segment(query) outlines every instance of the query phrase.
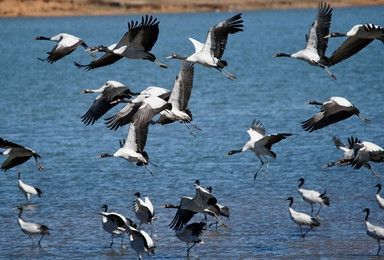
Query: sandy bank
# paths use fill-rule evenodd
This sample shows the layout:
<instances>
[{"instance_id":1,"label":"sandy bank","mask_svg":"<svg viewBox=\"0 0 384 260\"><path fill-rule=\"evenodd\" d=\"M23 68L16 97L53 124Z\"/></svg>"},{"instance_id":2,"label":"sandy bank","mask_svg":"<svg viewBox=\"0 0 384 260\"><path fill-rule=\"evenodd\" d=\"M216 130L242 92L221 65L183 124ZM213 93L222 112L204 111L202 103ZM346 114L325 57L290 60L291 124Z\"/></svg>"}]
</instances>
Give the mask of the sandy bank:
<instances>
[{"instance_id":1,"label":"sandy bank","mask_svg":"<svg viewBox=\"0 0 384 260\"><path fill-rule=\"evenodd\" d=\"M318 1L310 0L214 0L196 0L192 1L188 0L0 0L0 17L19 17L42 16L68 16L91 15L110 15L140 13L165 13L186 12L209 11L234 11L268 9L307 8L317 6ZM384 5L384 0L334 0L328 1L334 7L358 6L369 5Z\"/></svg>"}]
</instances>

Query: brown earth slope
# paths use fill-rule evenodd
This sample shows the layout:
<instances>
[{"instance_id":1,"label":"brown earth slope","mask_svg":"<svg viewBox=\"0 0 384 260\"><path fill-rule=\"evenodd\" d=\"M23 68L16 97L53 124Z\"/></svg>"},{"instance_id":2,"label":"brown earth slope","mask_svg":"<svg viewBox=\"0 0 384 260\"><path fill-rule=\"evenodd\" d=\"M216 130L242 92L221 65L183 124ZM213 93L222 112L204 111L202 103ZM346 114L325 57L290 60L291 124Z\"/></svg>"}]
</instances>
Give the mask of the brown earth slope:
<instances>
[{"instance_id":1,"label":"brown earth slope","mask_svg":"<svg viewBox=\"0 0 384 260\"><path fill-rule=\"evenodd\" d=\"M267 9L307 8L316 6L319 1L311 0L192 0L97 0L0 0L0 17L46 16L68 16L91 15L107 15L137 13L164 13L185 12L208 11L233 11ZM372 5L384 5L384 0L330 0L329 3L334 7Z\"/></svg>"}]
</instances>

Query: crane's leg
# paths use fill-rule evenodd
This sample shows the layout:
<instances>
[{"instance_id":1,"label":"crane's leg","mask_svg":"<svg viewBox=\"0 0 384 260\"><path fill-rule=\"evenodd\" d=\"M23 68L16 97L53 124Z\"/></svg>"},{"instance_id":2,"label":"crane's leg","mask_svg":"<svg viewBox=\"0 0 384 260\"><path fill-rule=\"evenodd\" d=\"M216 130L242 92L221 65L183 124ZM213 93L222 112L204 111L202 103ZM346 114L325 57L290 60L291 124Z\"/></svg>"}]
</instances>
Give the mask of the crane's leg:
<instances>
[{"instance_id":1,"label":"crane's leg","mask_svg":"<svg viewBox=\"0 0 384 260\"><path fill-rule=\"evenodd\" d=\"M226 70L223 68L222 70L224 71L228 78L228 79L232 80L236 79L236 76L230 73Z\"/></svg>"},{"instance_id":2,"label":"crane's leg","mask_svg":"<svg viewBox=\"0 0 384 260\"><path fill-rule=\"evenodd\" d=\"M39 247L41 247L41 242L44 236L44 234L43 234L40 239L38 243Z\"/></svg>"},{"instance_id":3,"label":"crane's leg","mask_svg":"<svg viewBox=\"0 0 384 260\"><path fill-rule=\"evenodd\" d=\"M37 158L35 158L35 159L37 166L38 170L41 171L45 171L45 169L41 164Z\"/></svg>"},{"instance_id":4,"label":"crane's leg","mask_svg":"<svg viewBox=\"0 0 384 260\"><path fill-rule=\"evenodd\" d=\"M154 228L154 223L152 218L151 223L151 238L153 236Z\"/></svg>"},{"instance_id":5,"label":"crane's leg","mask_svg":"<svg viewBox=\"0 0 384 260\"><path fill-rule=\"evenodd\" d=\"M143 165L148 172L153 176L155 176L154 172L152 172L144 163Z\"/></svg>"},{"instance_id":6,"label":"crane's leg","mask_svg":"<svg viewBox=\"0 0 384 260\"><path fill-rule=\"evenodd\" d=\"M216 222L218 221L214 222L210 224L209 223L209 228L213 225L217 226L216 227L216 231L218 227L218 222Z\"/></svg>"},{"instance_id":7,"label":"crane's leg","mask_svg":"<svg viewBox=\"0 0 384 260\"><path fill-rule=\"evenodd\" d=\"M196 129L200 131L201 131L201 128L194 124L190 121L187 123L189 123Z\"/></svg>"},{"instance_id":8,"label":"crane's leg","mask_svg":"<svg viewBox=\"0 0 384 260\"><path fill-rule=\"evenodd\" d=\"M301 234L301 237L304 237L303 234L301 226L299 226Z\"/></svg>"},{"instance_id":9,"label":"crane's leg","mask_svg":"<svg viewBox=\"0 0 384 260\"><path fill-rule=\"evenodd\" d=\"M320 219L320 218L319 214L322 207L321 203L318 211L316 214L316 218L319 219Z\"/></svg>"},{"instance_id":10,"label":"crane's leg","mask_svg":"<svg viewBox=\"0 0 384 260\"><path fill-rule=\"evenodd\" d=\"M187 256L189 256L189 252L190 250L188 242L187 243Z\"/></svg>"},{"instance_id":11,"label":"crane's leg","mask_svg":"<svg viewBox=\"0 0 384 260\"><path fill-rule=\"evenodd\" d=\"M197 136L191 131L191 129L189 127L187 122L183 122L187 128L190 134L191 135L195 137Z\"/></svg>"},{"instance_id":12,"label":"crane's leg","mask_svg":"<svg viewBox=\"0 0 384 260\"><path fill-rule=\"evenodd\" d=\"M192 243L194 244L190 247L189 248L187 243L188 250L187 248L187 256L189 256L190 249L194 247L196 244L197 243Z\"/></svg>"},{"instance_id":13,"label":"crane's leg","mask_svg":"<svg viewBox=\"0 0 384 260\"><path fill-rule=\"evenodd\" d=\"M29 193L25 193L25 197L27 201L27 204L30 204L30 194Z\"/></svg>"},{"instance_id":14,"label":"crane's leg","mask_svg":"<svg viewBox=\"0 0 384 260\"><path fill-rule=\"evenodd\" d=\"M168 66L162 63L156 59L155 58L154 63L163 68L168 68Z\"/></svg>"},{"instance_id":15,"label":"crane's leg","mask_svg":"<svg viewBox=\"0 0 384 260\"><path fill-rule=\"evenodd\" d=\"M330 167L336 165L336 162L330 162L325 165L322 167L325 168Z\"/></svg>"},{"instance_id":16,"label":"crane's leg","mask_svg":"<svg viewBox=\"0 0 384 260\"><path fill-rule=\"evenodd\" d=\"M149 163L155 167L158 167L158 165L148 160L148 164Z\"/></svg>"},{"instance_id":17,"label":"crane's leg","mask_svg":"<svg viewBox=\"0 0 384 260\"><path fill-rule=\"evenodd\" d=\"M320 63L318 63L318 66L324 69L332 78L336 80L337 79L335 75L324 65Z\"/></svg>"},{"instance_id":18,"label":"crane's leg","mask_svg":"<svg viewBox=\"0 0 384 260\"><path fill-rule=\"evenodd\" d=\"M220 216L216 216L218 215L214 213L212 214L211 214L216 221L222 226L225 228L229 227L227 226L228 225L223 222L222 221L219 217ZM206 221L205 223L207 223Z\"/></svg>"},{"instance_id":19,"label":"crane's leg","mask_svg":"<svg viewBox=\"0 0 384 260\"><path fill-rule=\"evenodd\" d=\"M254 180L255 180L259 171L262 167L264 165L264 161L261 159L262 158L258 156L258 157L260 160L261 164L257 171L256 172L254 176Z\"/></svg>"},{"instance_id":20,"label":"crane's leg","mask_svg":"<svg viewBox=\"0 0 384 260\"><path fill-rule=\"evenodd\" d=\"M222 72L228 79L232 80L236 79L236 76L230 73L223 68L219 68L218 66L218 70Z\"/></svg>"},{"instance_id":21,"label":"crane's leg","mask_svg":"<svg viewBox=\"0 0 384 260\"><path fill-rule=\"evenodd\" d=\"M32 245L34 245L34 240L32 236L28 234L28 235L32 241Z\"/></svg>"},{"instance_id":22,"label":"crane's leg","mask_svg":"<svg viewBox=\"0 0 384 260\"><path fill-rule=\"evenodd\" d=\"M313 227L310 228L310 229L305 232L302 236L304 238L307 233L313 229Z\"/></svg>"},{"instance_id":23,"label":"crane's leg","mask_svg":"<svg viewBox=\"0 0 384 260\"><path fill-rule=\"evenodd\" d=\"M380 249L381 249L380 240L376 240L378 241L379 248L378 249L377 255L379 255Z\"/></svg>"},{"instance_id":24,"label":"crane's leg","mask_svg":"<svg viewBox=\"0 0 384 260\"><path fill-rule=\"evenodd\" d=\"M122 235L121 244L121 248L124 248L124 232Z\"/></svg>"},{"instance_id":25,"label":"crane's leg","mask_svg":"<svg viewBox=\"0 0 384 260\"><path fill-rule=\"evenodd\" d=\"M265 159L267 163L265 173L265 177L267 177L268 171L267 173L269 165L270 162L266 156L264 156L264 160Z\"/></svg>"},{"instance_id":26,"label":"crane's leg","mask_svg":"<svg viewBox=\"0 0 384 260\"><path fill-rule=\"evenodd\" d=\"M380 178L380 175L376 174L371 167L369 168L375 177Z\"/></svg>"},{"instance_id":27,"label":"crane's leg","mask_svg":"<svg viewBox=\"0 0 384 260\"><path fill-rule=\"evenodd\" d=\"M110 248L112 248L114 236L114 233L113 235L112 233L111 238Z\"/></svg>"},{"instance_id":28,"label":"crane's leg","mask_svg":"<svg viewBox=\"0 0 384 260\"><path fill-rule=\"evenodd\" d=\"M333 79L337 80L336 76L326 67L324 65L324 69Z\"/></svg>"}]
</instances>

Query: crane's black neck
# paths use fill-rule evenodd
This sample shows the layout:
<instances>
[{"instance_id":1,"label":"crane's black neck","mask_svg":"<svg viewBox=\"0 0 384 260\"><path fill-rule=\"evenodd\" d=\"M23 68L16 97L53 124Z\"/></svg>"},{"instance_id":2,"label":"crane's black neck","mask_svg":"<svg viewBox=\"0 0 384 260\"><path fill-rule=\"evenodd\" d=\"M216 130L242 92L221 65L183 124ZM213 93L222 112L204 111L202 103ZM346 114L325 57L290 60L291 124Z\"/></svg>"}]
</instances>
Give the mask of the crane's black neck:
<instances>
[{"instance_id":1,"label":"crane's black neck","mask_svg":"<svg viewBox=\"0 0 384 260\"><path fill-rule=\"evenodd\" d=\"M292 206L294 199L293 201L293 197L290 197L286 200L290 200L289 208L290 207Z\"/></svg>"},{"instance_id":2,"label":"crane's black neck","mask_svg":"<svg viewBox=\"0 0 384 260\"><path fill-rule=\"evenodd\" d=\"M186 60L187 58L188 57L177 54L173 54L168 57L169 58L178 59L182 60Z\"/></svg>"},{"instance_id":3,"label":"crane's black neck","mask_svg":"<svg viewBox=\"0 0 384 260\"><path fill-rule=\"evenodd\" d=\"M299 182L300 180L300 182L298 186L299 190L301 188L304 183L304 178L300 178Z\"/></svg>"},{"instance_id":4,"label":"crane's black neck","mask_svg":"<svg viewBox=\"0 0 384 260\"><path fill-rule=\"evenodd\" d=\"M382 189L382 185L381 184L377 184L376 187L378 187L377 194L379 194Z\"/></svg>"},{"instance_id":5,"label":"crane's black neck","mask_svg":"<svg viewBox=\"0 0 384 260\"><path fill-rule=\"evenodd\" d=\"M291 54L283 53L278 53L273 57L291 57Z\"/></svg>"},{"instance_id":6,"label":"crane's black neck","mask_svg":"<svg viewBox=\"0 0 384 260\"><path fill-rule=\"evenodd\" d=\"M114 155L112 154L107 153L103 153L99 156L100 158L107 157L114 157Z\"/></svg>"},{"instance_id":7,"label":"crane's black neck","mask_svg":"<svg viewBox=\"0 0 384 260\"><path fill-rule=\"evenodd\" d=\"M365 221L368 221L369 216L370 212L370 210L371 209L367 208L363 210L367 213L366 214Z\"/></svg>"},{"instance_id":8,"label":"crane's black neck","mask_svg":"<svg viewBox=\"0 0 384 260\"><path fill-rule=\"evenodd\" d=\"M323 105L323 103L313 100L310 100L310 102L309 100L307 104L314 105Z\"/></svg>"},{"instance_id":9,"label":"crane's black neck","mask_svg":"<svg viewBox=\"0 0 384 260\"><path fill-rule=\"evenodd\" d=\"M21 206L18 207L19 211L18 218L21 218L23 211L23 207Z\"/></svg>"},{"instance_id":10,"label":"crane's black neck","mask_svg":"<svg viewBox=\"0 0 384 260\"><path fill-rule=\"evenodd\" d=\"M179 209L180 208L180 204L179 206L176 206L172 204L166 204L162 207L167 208L175 208Z\"/></svg>"},{"instance_id":11,"label":"crane's black neck","mask_svg":"<svg viewBox=\"0 0 384 260\"><path fill-rule=\"evenodd\" d=\"M38 36L34 39L37 40L50 40L51 38L43 36Z\"/></svg>"},{"instance_id":12,"label":"crane's black neck","mask_svg":"<svg viewBox=\"0 0 384 260\"><path fill-rule=\"evenodd\" d=\"M106 204L104 205L100 208L104 208L104 212L108 212L108 206Z\"/></svg>"},{"instance_id":13,"label":"crane's black neck","mask_svg":"<svg viewBox=\"0 0 384 260\"><path fill-rule=\"evenodd\" d=\"M227 153L227 155L231 155L242 152L242 149L237 149L239 150L232 150Z\"/></svg>"}]
</instances>

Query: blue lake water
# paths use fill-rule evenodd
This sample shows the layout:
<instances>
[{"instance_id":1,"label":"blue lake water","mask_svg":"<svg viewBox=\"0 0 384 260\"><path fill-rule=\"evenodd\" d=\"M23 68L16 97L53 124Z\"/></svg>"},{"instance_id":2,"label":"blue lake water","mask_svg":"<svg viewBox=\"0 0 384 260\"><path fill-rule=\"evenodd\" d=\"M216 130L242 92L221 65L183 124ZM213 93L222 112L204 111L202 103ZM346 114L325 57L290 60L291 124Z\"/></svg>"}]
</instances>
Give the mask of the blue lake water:
<instances>
[{"instance_id":1,"label":"blue lake water","mask_svg":"<svg viewBox=\"0 0 384 260\"><path fill-rule=\"evenodd\" d=\"M83 89L100 87L108 80L118 80L137 92L153 84L171 89L179 68L179 60L164 60L171 53L190 54L194 49L187 37L204 41L209 27L235 14L228 13L155 14L160 21L160 35L152 52L170 68L165 70L148 61L123 59L110 66L89 71L77 69L72 61L87 64L92 58L81 49L53 64L40 62L36 57L45 58L55 43L31 40L38 35L50 36L65 32L81 37L89 45L109 45L119 40L126 31L128 21L140 19L140 15L51 18L14 18L0 19L2 49L0 103L0 137L30 147L39 153L46 172L38 172L33 159L19 167L25 182L40 187L43 191L42 198L32 197L33 206L24 212L23 219L46 224L51 228L51 235L42 239L43 248L31 247L31 240L20 231L14 206L25 203L24 195L17 188L17 167L1 174L0 203L0 259L31 258L47 259L74 258L133 259L138 258L125 237L126 249L119 248L120 239L109 249L110 237L101 227L100 207L107 203L111 209L135 220L132 205L137 191L149 196L156 209L155 235L156 250L153 259L176 259L186 257L186 245L177 239L168 227L176 211L160 208L165 203L178 204L180 196L194 196L194 180L199 179L203 187L211 185L220 203L230 208L231 219L223 219L229 227L210 228L203 233L204 244L195 246L191 251L192 256L204 259L242 259L280 257L306 259L310 257L335 258L367 258L376 254L378 243L366 235L363 208L371 208L370 222L384 226L384 214L375 201L376 184L383 182L366 169L355 170L350 167L321 168L327 162L339 159L343 154L333 145L332 136L338 136L344 141L352 135L384 147L383 87L384 77L382 59L384 52L382 43L374 42L352 58L329 68L339 79L334 81L325 71L296 60L271 57L278 52L292 53L304 47L306 34L316 15L316 9L247 12L243 13L244 31L230 36L223 58L228 61L227 70L238 77L233 81L226 79L219 71L196 65L193 90L189 105L196 125L202 128L193 138L180 123L150 126L146 149L153 162L159 165L153 177L142 168L118 158L95 159L102 152L114 153L119 147L119 140L126 137L128 126L113 132L107 129L102 118L92 126L85 126L79 118L86 112L97 95L79 95ZM303 104L309 100L325 101L332 96L344 96L356 105L365 116L373 121L369 125L354 117L312 133L303 132L299 123L317 113L316 107ZM249 138L246 132L254 119L261 120L268 133L291 133L295 134L272 147L278 157L271 160L267 179L261 171L255 182L252 177L259 166L259 160L250 152L223 157L230 150L241 148ZM294 196L293 209L310 213L310 205L301 200L297 188L301 177L305 178L304 188L326 190L331 200L330 207L321 209L321 226L301 240L299 228L289 218L287 197ZM348 31L353 25L368 22L381 24L384 6L350 8L334 8L331 31ZM344 39L330 39L327 54L331 53ZM372 163L373 169L384 177L384 165ZM116 107L105 116L115 114L121 107ZM204 216L196 215L195 220L200 221Z\"/></svg>"}]
</instances>

